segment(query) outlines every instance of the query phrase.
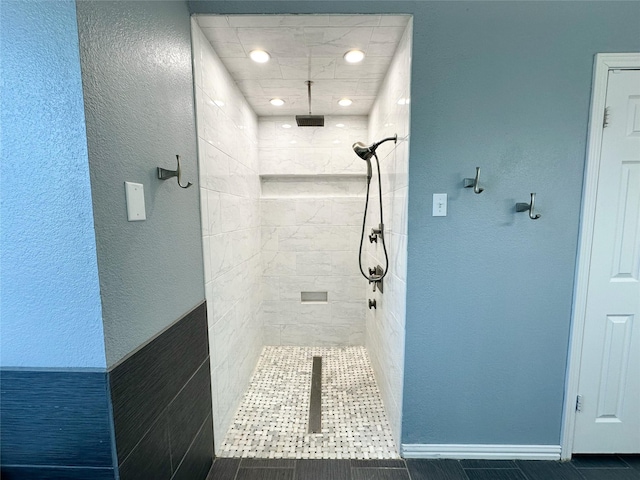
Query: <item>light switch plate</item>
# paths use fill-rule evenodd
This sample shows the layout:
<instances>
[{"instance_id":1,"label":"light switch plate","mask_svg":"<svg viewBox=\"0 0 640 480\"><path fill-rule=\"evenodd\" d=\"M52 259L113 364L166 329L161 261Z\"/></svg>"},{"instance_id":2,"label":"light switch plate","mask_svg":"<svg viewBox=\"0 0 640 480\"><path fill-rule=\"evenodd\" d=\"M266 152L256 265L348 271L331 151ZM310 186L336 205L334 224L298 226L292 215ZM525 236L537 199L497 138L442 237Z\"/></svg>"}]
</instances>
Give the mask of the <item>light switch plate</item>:
<instances>
[{"instance_id":1,"label":"light switch plate","mask_svg":"<svg viewBox=\"0 0 640 480\"><path fill-rule=\"evenodd\" d=\"M432 216L447 216L447 193L441 194L433 194L433 207Z\"/></svg>"},{"instance_id":2,"label":"light switch plate","mask_svg":"<svg viewBox=\"0 0 640 480\"><path fill-rule=\"evenodd\" d=\"M146 220L146 216L144 194L143 184L130 182L125 182L125 193L127 208L128 221L141 221Z\"/></svg>"}]
</instances>

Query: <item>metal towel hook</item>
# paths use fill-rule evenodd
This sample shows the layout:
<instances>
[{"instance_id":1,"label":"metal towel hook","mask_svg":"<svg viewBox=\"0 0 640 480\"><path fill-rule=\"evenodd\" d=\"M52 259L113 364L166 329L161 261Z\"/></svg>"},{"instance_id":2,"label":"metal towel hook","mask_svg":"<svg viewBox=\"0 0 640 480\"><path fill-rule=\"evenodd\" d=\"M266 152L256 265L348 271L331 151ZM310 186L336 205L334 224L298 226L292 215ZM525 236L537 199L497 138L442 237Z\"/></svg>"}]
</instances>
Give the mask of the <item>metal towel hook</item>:
<instances>
[{"instance_id":1,"label":"metal towel hook","mask_svg":"<svg viewBox=\"0 0 640 480\"><path fill-rule=\"evenodd\" d=\"M158 176L159 179L164 180L174 177L178 177L177 178L178 185L182 188L188 188L193 185L189 182L187 182L186 186L181 184L181 171L180 156L176 154L177 164L177 170L174 171L165 169L160 167L157 168Z\"/></svg>"},{"instance_id":2,"label":"metal towel hook","mask_svg":"<svg viewBox=\"0 0 640 480\"><path fill-rule=\"evenodd\" d=\"M530 203L516 203L516 211L519 212L529 211L529 218L533 220L539 219L541 215L539 214L534 214L535 203L535 199L536 193L531 193L531 198Z\"/></svg>"},{"instance_id":3,"label":"metal towel hook","mask_svg":"<svg viewBox=\"0 0 640 480\"><path fill-rule=\"evenodd\" d=\"M481 167L476 167L476 171L475 178L465 178L464 181L464 188L468 188L473 187L473 190L475 194L479 194L485 190L479 186L480 168Z\"/></svg>"}]
</instances>

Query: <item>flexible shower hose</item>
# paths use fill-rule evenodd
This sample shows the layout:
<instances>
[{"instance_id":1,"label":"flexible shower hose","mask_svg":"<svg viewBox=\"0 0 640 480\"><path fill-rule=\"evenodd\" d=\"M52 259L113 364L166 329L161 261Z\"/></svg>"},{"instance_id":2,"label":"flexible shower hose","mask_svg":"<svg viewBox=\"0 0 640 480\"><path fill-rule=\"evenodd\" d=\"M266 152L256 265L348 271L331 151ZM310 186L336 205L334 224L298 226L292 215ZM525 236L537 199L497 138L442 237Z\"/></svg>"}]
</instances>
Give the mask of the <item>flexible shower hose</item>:
<instances>
[{"instance_id":1,"label":"flexible shower hose","mask_svg":"<svg viewBox=\"0 0 640 480\"><path fill-rule=\"evenodd\" d=\"M359 251L359 266L361 274L370 282L375 281L381 281L386 275L388 271L389 263L384 234L383 206L382 205L381 177L379 161L376 153L374 151L374 156L376 160L376 164L378 177L379 201L380 213L380 223L382 226L380 236L382 240L383 249L385 257L385 268L383 274L379 277L366 275L362 267L362 250L366 226L366 222L370 190L370 183L371 179L367 177L367 186L365 206Z\"/></svg>"}]
</instances>

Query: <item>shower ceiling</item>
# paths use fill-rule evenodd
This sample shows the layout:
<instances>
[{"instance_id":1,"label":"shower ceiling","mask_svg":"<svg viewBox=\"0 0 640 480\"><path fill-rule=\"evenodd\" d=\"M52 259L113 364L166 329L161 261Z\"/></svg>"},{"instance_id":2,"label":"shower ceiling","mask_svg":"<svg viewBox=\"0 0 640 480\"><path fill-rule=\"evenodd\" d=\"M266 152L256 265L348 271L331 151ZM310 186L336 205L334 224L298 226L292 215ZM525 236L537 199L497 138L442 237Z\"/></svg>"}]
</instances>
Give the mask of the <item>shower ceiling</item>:
<instances>
[{"instance_id":1,"label":"shower ceiling","mask_svg":"<svg viewBox=\"0 0 640 480\"><path fill-rule=\"evenodd\" d=\"M201 15L196 17L198 24L251 106L258 116L271 116L305 114L309 111L306 80L312 80L312 113L319 115L367 115L371 108L410 17L406 15L251 15L226 16ZM348 64L342 56L351 49L361 49L366 55L363 61L357 64ZM249 52L256 49L266 50L271 56L270 62L259 64L249 59ZM275 107L268 102L273 98L280 98L286 102L283 106ZM354 102L348 107L338 106L338 100L348 98Z\"/></svg>"}]
</instances>

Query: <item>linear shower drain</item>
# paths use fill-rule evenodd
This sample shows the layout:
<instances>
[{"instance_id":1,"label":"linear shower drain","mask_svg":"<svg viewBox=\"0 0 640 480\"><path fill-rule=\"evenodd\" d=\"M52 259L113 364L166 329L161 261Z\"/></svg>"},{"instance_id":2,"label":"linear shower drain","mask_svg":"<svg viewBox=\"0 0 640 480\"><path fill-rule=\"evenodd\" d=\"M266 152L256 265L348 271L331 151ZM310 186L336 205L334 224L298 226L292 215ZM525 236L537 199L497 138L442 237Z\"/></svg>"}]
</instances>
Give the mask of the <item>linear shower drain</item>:
<instances>
[{"instance_id":1,"label":"linear shower drain","mask_svg":"<svg viewBox=\"0 0 640 480\"><path fill-rule=\"evenodd\" d=\"M309 433L321 433L321 401L322 379L322 356L314 356L313 359L311 383L310 403L309 412Z\"/></svg>"}]
</instances>

